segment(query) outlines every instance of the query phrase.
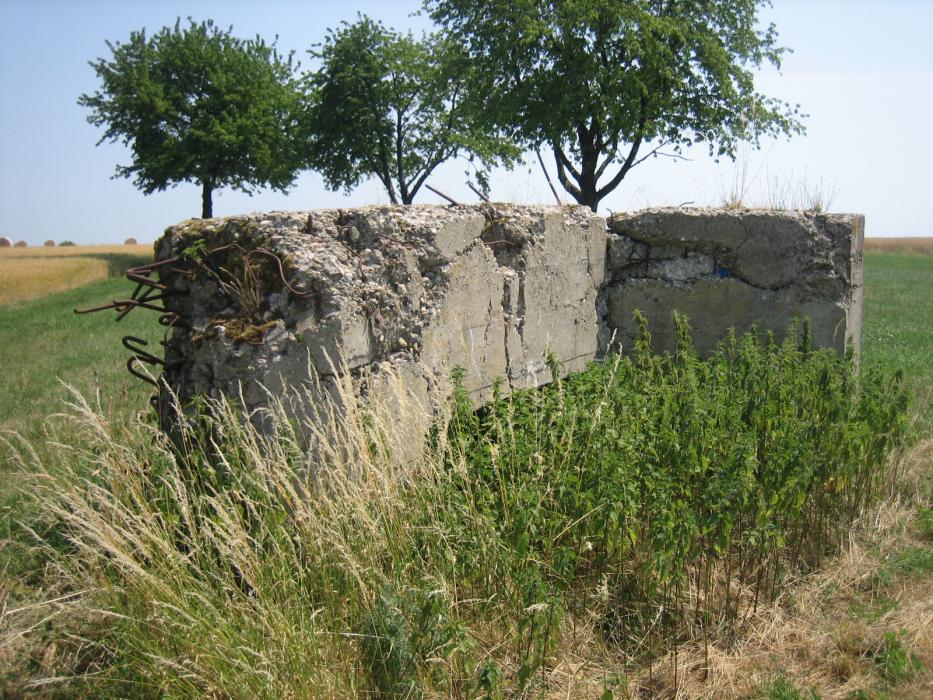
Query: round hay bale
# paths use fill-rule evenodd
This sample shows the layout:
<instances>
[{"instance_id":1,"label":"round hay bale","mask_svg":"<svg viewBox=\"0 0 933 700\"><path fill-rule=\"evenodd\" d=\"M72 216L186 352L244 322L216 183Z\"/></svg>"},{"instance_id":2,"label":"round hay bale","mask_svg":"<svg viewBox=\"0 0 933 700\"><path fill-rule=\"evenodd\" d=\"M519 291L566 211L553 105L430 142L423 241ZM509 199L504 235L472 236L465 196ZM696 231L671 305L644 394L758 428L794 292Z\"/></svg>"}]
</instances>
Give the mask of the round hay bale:
<instances>
[{"instance_id":1,"label":"round hay bale","mask_svg":"<svg viewBox=\"0 0 933 700\"><path fill-rule=\"evenodd\" d=\"M0 248L6 248L14 246L12 240L6 237L0 237Z\"/></svg>"},{"instance_id":2,"label":"round hay bale","mask_svg":"<svg viewBox=\"0 0 933 700\"><path fill-rule=\"evenodd\" d=\"M136 239L132 237L128 237L124 242L124 245L138 245L138 243Z\"/></svg>"},{"instance_id":3,"label":"round hay bale","mask_svg":"<svg viewBox=\"0 0 933 700\"><path fill-rule=\"evenodd\" d=\"M15 243L14 247L19 248L23 248L28 247L28 243L24 240L20 240Z\"/></svg>"},{"instance_id":4,"label":"round hay bale","mask_svg":"<svg viewBox=\"0 0 933 700\"><path fill-rule=\"evenodd\" d=\"M55 241L53 240L46 240L43 245L46 247L55 247L56 245Z\"/></svg>"}]
</instances>

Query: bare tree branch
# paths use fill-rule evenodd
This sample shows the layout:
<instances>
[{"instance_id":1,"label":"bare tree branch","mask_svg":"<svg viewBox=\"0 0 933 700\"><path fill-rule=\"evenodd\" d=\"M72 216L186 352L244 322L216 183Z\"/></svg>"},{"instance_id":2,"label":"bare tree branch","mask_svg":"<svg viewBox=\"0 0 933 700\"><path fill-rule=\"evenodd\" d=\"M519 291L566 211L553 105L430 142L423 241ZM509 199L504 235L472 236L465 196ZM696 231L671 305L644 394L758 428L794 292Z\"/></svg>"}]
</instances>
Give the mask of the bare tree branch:
<instances>
[{"instance_id":1,"label":"bare tree branch","mask_svg":"<svg viewBox=\"0 0 933 700\"><path fill-rule=\"evenodd\" d=\"M574 166L557 143L551 144L553 145L555 156L558 161L558 164L563 166L578 183L580 181L581 175Z\"/></svg>"},{"instance_id":2,"label":"bare tree branch","mask_svg":"<svg viewBox=\"0 0 933 700\"><path fill-rule=\"evenodd\" d=\"M458 205L461 204L446 194L436 189L429 185L425 184L424 187L434 193L451 203L453 205Z\"/></svg>"},{"instance_id":3,"label":"bare tree branch","mask_svg":"<svg viewBox=\"0 0 933 700\"><path fill-rule=\"evenodd\" d=\"M563 203L552 181L546 168L540 153L540 149L536 148L535 150L538 160L547 182L558 205L563 206Z\"/></svg>"},{"instance_id":4,"label":"bare tree branch","mask_svg":"<svg viewBox=\"0 0 933 700\"><path fill-rule=\"evenodd\" d=\"M564 168L569 162L561 150L558 145L553 145L553 150L557 167L558 180L567 192L568 192L580 203L582 195L580 188L572 183L567 177L567 169ZM571 175L575 172L572 168Z\"/></svg>"},{"instance_id":5,"label":"bare tree branch","mask_svg":"<svg viewBox=\"0 0 933 700\"><path fill-rule=\"evenodd\" d=\"M632 166L633 167L653 156L661 156L677 160L690 161L691 159L676 153L665 153L660 150L665 146L669 144L668 140L660 144L649 152L634 162Z\"/></svg>"}]
</instances>

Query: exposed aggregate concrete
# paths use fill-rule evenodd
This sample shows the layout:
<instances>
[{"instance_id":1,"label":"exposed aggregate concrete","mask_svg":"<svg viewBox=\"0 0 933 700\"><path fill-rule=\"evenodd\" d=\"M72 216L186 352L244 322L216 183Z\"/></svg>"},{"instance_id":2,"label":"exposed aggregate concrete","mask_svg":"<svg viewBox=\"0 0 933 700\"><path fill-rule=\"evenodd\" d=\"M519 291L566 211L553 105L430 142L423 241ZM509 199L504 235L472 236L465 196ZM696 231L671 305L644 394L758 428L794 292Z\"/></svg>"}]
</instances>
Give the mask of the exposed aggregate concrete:
<instances>
[{"instance_id":1,"label":"exposed aggregate concrete","mask_svg":"<svg viewBox=\"0 0 933 700\"><path fill-rule=\"evenodd\" d=\"M585 208L486 204L467 206L384 206L260 214L184 222L168 229L157 245L157 259L188 253L186 258L161 270L161 281L173 290L164 303L182 319L166 345L166 381L185 403L196 396L240 396L250 411L317 375L326 390L339 359L351 373L378 374L388 366L395 368L411 397L436 407L448 398L454 368L464 368L463 383L476 406L488 401L498 380L501 393L550 382L549 352L571 373L618 347L630 348L634 338L633 310L640 309L648 318L658 350L673 347L672 311L676 309L689 316L699 351L708 353L731 326L741 333L753 325L781 336L792 316L811 318L815 345L843 350L848 343L858 347L861 320L863 220L862 216L746 210L658 209L612 216L608 222Z\"/></svg>"}]
</instances>

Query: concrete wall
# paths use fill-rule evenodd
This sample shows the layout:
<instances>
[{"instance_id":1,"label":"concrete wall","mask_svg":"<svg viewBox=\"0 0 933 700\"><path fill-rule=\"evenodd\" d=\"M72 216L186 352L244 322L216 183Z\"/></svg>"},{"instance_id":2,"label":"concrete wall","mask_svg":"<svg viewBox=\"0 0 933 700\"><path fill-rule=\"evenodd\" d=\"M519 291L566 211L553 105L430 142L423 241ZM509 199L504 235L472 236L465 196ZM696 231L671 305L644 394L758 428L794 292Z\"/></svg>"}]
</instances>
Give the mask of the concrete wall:
<instances>
[{"instance_id":1,"label":"concrete wall","mask_svg":"<svg viewBox=\"0 0 933 700\"><path fill-rule=\"evenodd\" d=\"M376 206L357 209L265 214L204 221L194 220L170 228L157 244L157 258L166 259L198 246L206 250L236 244L208 257L202 266L184 262L164 269L160 280L173 290L164 303L184 321L168 341L166 379L184 401L197 394L235 396L242 381L244 401L249 409L264 405L268 392L281 396L284 388L307 382L309 362L326 383L340 357L351 371L392 365L401 372L412 395L424 401L445 401L455 367L465 368L464 384L477 406L490 398L496 379L504 379L503 390L535 386L550 379L544 356L552 350L569 371L582 370L598 353L597 296L605 277L606 222L583 207L482 206ZM258 269L258 294L237 288L247 251L267 250L283 261L288 290L265 253L248 255L249 264Z\"/></svg>"},{"instance_id":2,"label":"concrete wall","mask_svg":"<svg viewBox=\"0 0 933 700\"><path fill-rule=\"evenodd\" d=\"M161 269L160 280L171 289L164 304L182 319L166 345L166 381L183 398L242 394L248 409L260 407L287 387L307 383L309 366L327 383L339 356L355 374L395 366L411 395L428 404L446 400L454 367L465 368L464 383L477 406L488 399L498 378L504 392L548 382L545 354L552 351L571 373L608 351L611 336L624 348L632 346L632 310L641 309L648 317L660 350L671 345L671 313L676 308L690 316L700 350L709 350L731 325L742 331L753 325L781 333L792 315L812 318L815 344L842 350L848 341L859 345L863 217L787 212L663 209L613 216L609 224L583 207L485 205L471 206L375 206L356 209L261 214L203 221L195 219L170 228L157 244L157 258L203 252Z\"/></svg>"},{"instance_id":3,"label":"concrete wall","mask_svg":"<svg viewBox=\"0 0 933 700\"><path fill-rule=\"evenodd\" d=\"M616 330L621 347L631 347L634 331L632 313L637 308L647 316L657 350L672 349L674 342L672 311L677 309L690 319L697 349L708 353L732 326L740 333L754 326L782 337L791 317L811 319L815 345L843 351L850 342L858 350L861 330L864 217L855 215L755 210L721 210L672 208L613 215L609 222L606 294L608 326Z\"/></svg>"}]
</instances>

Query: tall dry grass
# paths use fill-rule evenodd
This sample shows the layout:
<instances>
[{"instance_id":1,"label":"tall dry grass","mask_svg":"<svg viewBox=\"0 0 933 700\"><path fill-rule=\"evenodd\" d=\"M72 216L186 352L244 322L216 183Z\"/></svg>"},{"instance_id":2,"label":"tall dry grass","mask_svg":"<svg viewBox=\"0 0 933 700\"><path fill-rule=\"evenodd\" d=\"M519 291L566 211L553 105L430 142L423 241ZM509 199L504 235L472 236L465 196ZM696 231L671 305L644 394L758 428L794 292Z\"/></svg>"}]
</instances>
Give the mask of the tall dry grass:
<instances>
[{"instance_id":1,"label":"tall dry grass","mask_svg":"<svg viewBox=\"0 0 933 700\"><path fill-rule=\"evenodd\" d=\"M280 403L263 420L274 434L262 434L227 402L209 404L200 423L185 426L173 441L146 424L120 431L76 393L70 418L80 437L78 446L60 445L62 461L43 465L26 444L9 444L23 474L30 474L28 491L52 528L67 534L65 543L37 530L37 543L59 582L44 601L12 605L8 589L0 628L0 653L21 672L30 652L24 640L52 620L67 619L68 632L58 651L72 658L97 650L83 677L55 674L62 659L22 685L30 692L111 692L123 682L137 696L278 698L355 696L372 683L365 657L369 618L393 613L382 609L388 589L405 594L411 572L423 570L422 562L411 560L418 523L431 508L427 495L436 481L435 463L414 457L410 436L397 428L419 417L405 415L419 405L384 392L385 402L363 406L347 379L337 387L339 402L316 403L298 435ZM439 581L428 587L426 596L448 606L453 594ZM428 683L430 668L401 669L402 676ZM109 631L87 632L86 624L94 620ZM96 675L107 669L105 685L96 686ZM307 453L301 445L309 440L317 446Z\"/></svg>"}]
</instances>

